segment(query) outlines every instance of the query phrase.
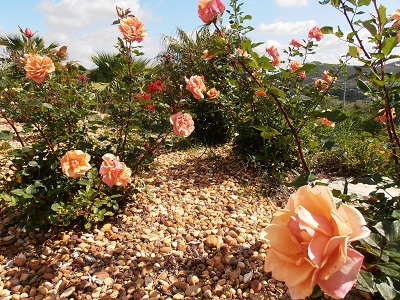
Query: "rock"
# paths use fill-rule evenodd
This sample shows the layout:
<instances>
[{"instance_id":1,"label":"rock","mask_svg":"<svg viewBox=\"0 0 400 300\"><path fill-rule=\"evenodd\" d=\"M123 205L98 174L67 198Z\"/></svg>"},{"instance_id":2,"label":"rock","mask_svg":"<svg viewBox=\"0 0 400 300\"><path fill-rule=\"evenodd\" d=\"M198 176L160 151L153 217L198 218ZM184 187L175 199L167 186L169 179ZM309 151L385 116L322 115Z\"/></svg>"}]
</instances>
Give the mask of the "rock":
<instances>
[{"instance_id":1,"label":"rock","mask_svg":"<svg viewBox=\"0 0 400 300\"><path fill-rule=\"evenodd\" d=\"M64 297L66 298L70 296L74 292L76 288L75 286L72 286L70 287L63 291L63 292L60 296L60 298L64 298Z\"/></svg>"},{"instance_id":2,"label":"rock","mask_svg":"<svg viewBox=\"0 0 400 300\"><path fill-rule=\"evenodd\" d=\"M189 285L194 285L198 283L199 282L199 278L195 275L189 275L187 280Z\"/></svg>"},{"instance_id":3,"label":"rock","mask_svg":"<svg viewBox=\"0 0 400 300\"><path fill-rule=\"evenodd\" d=\"M238 262L237 258L231 254L227 254L224 258L224 262L229 265L236 266Z\"/></svg>"},{"instance_id":4,"label":"rock","mask_svg":"<svg viewBox=\"0 0 400 300\"><path fill-rule=\"evenodd\" d=\"M206 245L211 248L217 248L222 242L222 238L218 236L214 235L210 235L208 236L207 236L204 242L205 244Z\"/></svg>"},{"instance_id":5,"label":"rock","mask_svg":"<svg viewBox=\"0 0 400 300\"><path fill-rule=\"evenodd\" d=\"M26 256L23 254L19 254L14 260L14 265L18 267L21 267L25 265L27 260Z\"/></svg>"},{"instance_id":6,"label":"rock","mask_svg":"<svg viewBox=\"0 0 400 300\"><path fill-rule=\"evenodd\" d=\"M191 285L193 286L189 286L185 291L185 295L189 297L192 297L198 295L201 291L201 287L198 285Z\"/></svg>"},{"instance_id":7,"label":"rock","mask_svg":"<svg viewBox=\"0 0 400 300\"><path fill-rule=\"evenodd\" d=\"M259 292L262 288L262 286L261 282L257 279L253 280L251 283L251 287L255 293Z\"/></svg>"}]
</instances>

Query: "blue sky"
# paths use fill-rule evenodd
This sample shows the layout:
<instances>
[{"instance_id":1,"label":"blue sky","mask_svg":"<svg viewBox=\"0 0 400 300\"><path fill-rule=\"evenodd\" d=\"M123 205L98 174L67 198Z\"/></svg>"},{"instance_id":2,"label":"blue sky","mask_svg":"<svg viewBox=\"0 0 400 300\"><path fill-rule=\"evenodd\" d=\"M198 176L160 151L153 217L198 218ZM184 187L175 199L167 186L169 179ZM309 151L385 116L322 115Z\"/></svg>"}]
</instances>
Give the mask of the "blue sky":
<instances>
[{"instance_id":1,"label":"blue sky","mask_svg":"<svg viewBox=\"0 0 400 300\"><path fill-rule=\"evenodd\" d=\"M147 57L152 58L163 49L160 42L162 35L173 36L176 26L190 32L203 25L197 14L197 0L54 0L14 0L12 1L2 1L0 13L0 34L10 34L17 33L19 26L24 29L28 27L39 35L44 37L47 42L56 42L62 45L67 45L70 59L78 61L88 68L93 66L89 57L99 51L113 52L116 39L120 34L117 27L109 25L116 19L115 5L125 8L131 8L133 14L143 21L148 34L142 44ZM243 0L242 10L254 18L246 23L256 28L251 34L253 40L267 43L261 48L274 43L280 50L286 48L292 37L302 40L312 26L340 26L344 32L349 28L344 22L344 17L329 5L324 6L319 4L317 0ZM345 45L340 45L333 36L328 36L320 42L319 53L312 59L330 62L337 61L338 56L346 51ZM400 0L376 0L387 8L388 15L400 6ZM224 14L224 24L228 24L228 15ZM230 0L224 0L228 10Z\"/></svg>"}]
</instances>

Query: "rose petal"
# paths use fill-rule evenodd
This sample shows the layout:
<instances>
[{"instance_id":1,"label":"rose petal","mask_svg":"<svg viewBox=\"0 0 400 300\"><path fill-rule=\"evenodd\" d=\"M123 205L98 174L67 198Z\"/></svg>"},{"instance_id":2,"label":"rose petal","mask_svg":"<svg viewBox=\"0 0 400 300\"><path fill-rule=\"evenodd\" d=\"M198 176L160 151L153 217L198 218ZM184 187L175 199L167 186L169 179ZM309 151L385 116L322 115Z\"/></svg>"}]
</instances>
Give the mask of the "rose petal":
<instances>
[{"instance_id":1,"label":"rose petal","mask_svg":"<svg viewBox=\"0 0 400 300\"><path fill-rule=\"evenodd\" d=\"M334 273L326 280L320 280L317 282L322 290L330 296L336 299L343 299L357 281L358 276L362 263L363 259L363 255L354 249L348 248L347 251L347 258L345 264L338 271Z\"/></svg>"},{"instance_id":2,"label":"rose petal","mask_svg":"<svg viewBox=\"0 0 400 300\"><path fill-rule=\"evenodd\" d=\"M276 280L283 281L284 281L283 270L286 263L279 258L274 250L275 249L269 249L264 263L264 271L267 272L272 272L273 276Z\"/></svg>"},{"instance_id":3,"label":"rose petal","mask_svg":"<svg viewBox=\"0 0 400 300\"><path fill-rule=\"evenodd\" d=\"M332 274L338 271L342 267L346 260L347 252L347 237L333 237L328 243L324 251L324 261L322 262L323 266L318 275L318 277L325 280L329 278Z\"/></svg>"},{"instance_id":4,"label":"rose petal","mask_svg":"<svg viewBox=\"0 0 400 300\"><path fill-rule=\"evenodd\" d=\"M350 242L353 241L362 239L368 237L371 231L367 228L367 224L361 213L355 208L345 204L342 204L337 211L339 215L343 220L350 228L352 232L349 239Z\"/></svg>"},{"instance_id":5,"label":"rose petal","mask_svg":"<svg viewBox=\"0 0 400 300\"><path fill-rule=\"evenodd\" d=\"M321 251L322 248L323 250L329 241L329 239L327 236L320 234L316 234L312 240L310 242L308 246L308 254L309 258L315 265L318 268L322 267L322 263L324 259L324 255L323 251Z\"/></svg>"},{"instance_id":6,"label":"rose petal","mask_svg":"<svg viewBox=\"0 0 400 300\"><path fill-rule=\"evenodd\" d=\"M297 254L301 252L301 248L298 242L293 238L288 226L287 225L269 224L264 230L263 238L267 240L269 244L269 246L284 254L289 255L293 255Z\"/></svg>"},{"instance_id":7,"label":"rose petal","mask_svg":"<svg viewBox=\"0 0 400 300\"><path fill-rule=\"evenodd\" d=\"M323 216L314 215L312 214L306 209L302 206L298 206L297 209L297 213L299 218L304 222L314 229L327 236L331 236L332 234L332 226L330 222Z\"/></svg>"}]
</instances>

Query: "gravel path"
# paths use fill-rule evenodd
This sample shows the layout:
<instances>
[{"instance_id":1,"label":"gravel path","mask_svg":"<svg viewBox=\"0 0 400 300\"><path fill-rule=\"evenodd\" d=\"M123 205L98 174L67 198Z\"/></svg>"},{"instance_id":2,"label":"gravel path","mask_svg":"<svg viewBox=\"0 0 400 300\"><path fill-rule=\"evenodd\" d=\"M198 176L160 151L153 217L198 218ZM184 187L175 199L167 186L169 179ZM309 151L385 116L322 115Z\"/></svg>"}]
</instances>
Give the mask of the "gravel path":
<instances>
[{"instance_id":1,"label":"gravel path","mask_svg":"<svg viewBox=\"0 0 400 300\"><path fill-rule=\"evenodd\" d=\"M220 147L212 151L203 149L165 153L158 155L150 171L137 178L135 185L139 191L121 210L118 215L87 231L69 229L27 234L20 232L17 226L9 224L11 219L7 217L5 207L0 210L0 299L200 299L290 299L286 286L262 270L267 248L259 239L259 233L270 221L275 210L285 202L291 191L281 186L266 186L261 179L255 177L237 160L231 159L229 147Z\"/></svg>"}]
</instances>

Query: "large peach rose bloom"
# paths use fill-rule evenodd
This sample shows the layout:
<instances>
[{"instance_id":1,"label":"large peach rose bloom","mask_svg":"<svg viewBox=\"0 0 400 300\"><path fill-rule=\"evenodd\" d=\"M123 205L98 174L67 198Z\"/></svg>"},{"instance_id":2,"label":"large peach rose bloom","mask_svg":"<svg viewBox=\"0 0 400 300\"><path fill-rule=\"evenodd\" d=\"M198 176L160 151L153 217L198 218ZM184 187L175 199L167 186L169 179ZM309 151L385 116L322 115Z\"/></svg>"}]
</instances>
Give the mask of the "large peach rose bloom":
<instances>
[{"instance_id":1,"label":"large peach rose bloom","mask_svg":"<svg viewBox=\"0 0 400 300\"><path fill-rule=\"evenodd\" d=\"M203 99L204 97L203 91L204 93L206 91L206 87L204 83L204 76L200 76L196 75L195 76L191 76L189 79L185 76L184 78L186 83L186 89L190 91L196 99Z\"/></svg>"},{"instance_id":2,"label":"large peach rose bloom","mask_svg":"<svg viewBox=\"0 0 400 300\"><path fill-rule=\"evenodd\" d=\"M47 56L41 56L37 54L25 54L23 60L24 64L25 64L24 68L26 71L26 77L31 79L38 83L42 83L47 75L55 71L55 67L53 61Z\"/></svg>"},{"instance_id":3,"label":"large peach rose bloom","mask_svg":"<svg viewBox=\"0 0 400 300\"><path fill-rule=\"evenodd\" d=\"M73 178L77 178L83 176L91 167L89 163L90 155L80 150L69 150L63 157L60 162L62 168L62 172L69 177Z\"/></svg>"},{"instance_id":4,"label":"large peach rose bloom","mask_svg":"<svg viewBox=\"0 0 400 300\"><path fill-rule=\"evenodd\" d=\"M366 238L370 232L362 215L358 210L343 203L337 210L331 193L326 187L318 186L313 187L303 186L291 195L285 208L277 211L271 224L262 231L261 238L266 239L270 247L267 254L264 267L266 272L272 272L272 276L276 279L285 282L293 299L303 299L312 294L314 286L318 284L323 291L335 299L343 298L350 290L356 282L363 259L363 255L349 246L350 242Z\"/></svg>"},{"instance_id":5,"label":"large peach rose bloom","mask_svg":"<svg viewBox=\"0 0 400 300\"><path fill-rule=\"evenodd\" d=\"M225 7L224 3L220 0L199 0L198 3L198 15L201 20L205 23L208 24L216 20L218 16L223 14Z\"/></svg>"},{"instance_id":6,"label":"large peach rose bloom","mask_svg":"<svg viewBox=\"0 0 400 300\"><path fill-rule=\"evenodd\" d=\"M186 113L179 112L169 117L170 118L170 122L173 126L173 130L175 135L185 137L189 136L193 131L195 129L193 120L190 114Z\"/></svg>"},{"instance_id":7,"label":"large peach rose bloom","mask_svg":"<svg viewBox=\"0 0 400 300\"><path fill-rule=\"evenodd\" d=\"M147 33L142 22L138 19L134 17L129 16L120 20L119 29L123 35L125 40L129 41L130 42L142 42Z\"/></svg>"}]
</instances>

